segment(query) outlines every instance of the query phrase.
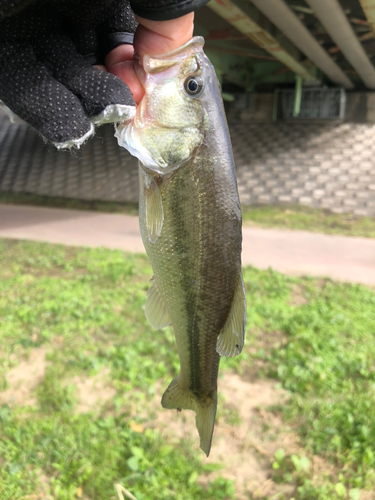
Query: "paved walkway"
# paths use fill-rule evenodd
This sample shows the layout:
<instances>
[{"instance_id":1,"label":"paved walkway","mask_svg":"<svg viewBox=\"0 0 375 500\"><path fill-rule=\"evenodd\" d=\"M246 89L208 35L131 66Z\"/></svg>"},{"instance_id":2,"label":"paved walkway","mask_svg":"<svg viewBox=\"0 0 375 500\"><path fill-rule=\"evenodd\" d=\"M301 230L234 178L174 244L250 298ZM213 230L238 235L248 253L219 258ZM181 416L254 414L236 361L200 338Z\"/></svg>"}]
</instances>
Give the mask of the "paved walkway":
<instances>
[{"instance_id":1,"label":"paved walkway","mask_svg":"<svg viewBox=\"0 0 375 500\"><path fill-rule=\"evenodd\" d=\"M336 279L375 286L375 240L363 238L352 238L297 231L243 227L243 265L251 264L262 269L270 267L287 274L298 275L309 274L315 276L327 276ZM145 252L140 235L137 218L131 216L72 210L0 204L0 237L6 238L25 239L70 245L95 247L99 246L133 252Z\"/></svg>"}]
</instances>

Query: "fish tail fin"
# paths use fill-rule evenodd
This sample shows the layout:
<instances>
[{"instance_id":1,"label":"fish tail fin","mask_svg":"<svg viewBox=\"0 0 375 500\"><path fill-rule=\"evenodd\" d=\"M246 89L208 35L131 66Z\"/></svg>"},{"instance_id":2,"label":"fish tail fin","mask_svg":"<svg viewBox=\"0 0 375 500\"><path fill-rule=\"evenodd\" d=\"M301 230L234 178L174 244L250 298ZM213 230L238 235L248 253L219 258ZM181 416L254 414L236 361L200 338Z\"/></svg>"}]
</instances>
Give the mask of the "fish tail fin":
<instances>
[{"instance_id":1,"label":"fish tail fin","mask_svg":"<svg viewBox=\"0 0 375 500\"><path fill-rule=\"evenodd\" d=\"M185 409L189 409L195 411L196 415L196 425L200 438L200 447L205 452L208 458L210 452L215 420L217 403L217 395L215 392L214 396L205 402L200 401L198 397L191 391L182 387L179 382L178 377L172 380L172 381L162 397L162 407L168 409L176 409L180 410Z\"/></svg>"},{"instance_id":2,"label":"fish tail fin","mask_svg":"<svg viewBox=\"0 0 375 500\"><path fill-rule=\"evenodd\" d=\"M210 404L204 406L202 405L197 405L196 412L196 426L198 430L200 438L200 447L208 457L210 452L215 421L217 402L216 393L214 400L210 400Z\"/></svg>"}]
</instances>

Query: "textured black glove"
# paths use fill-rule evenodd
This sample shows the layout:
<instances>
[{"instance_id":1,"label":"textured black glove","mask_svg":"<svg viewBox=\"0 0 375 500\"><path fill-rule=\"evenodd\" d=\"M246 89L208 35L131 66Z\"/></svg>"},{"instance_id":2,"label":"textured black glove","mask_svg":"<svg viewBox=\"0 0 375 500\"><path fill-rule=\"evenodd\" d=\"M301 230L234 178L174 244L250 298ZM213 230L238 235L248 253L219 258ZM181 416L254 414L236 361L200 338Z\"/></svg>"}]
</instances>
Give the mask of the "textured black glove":
<instances>
[{"instance_id":1,"label":"textured black glove","mask_svg":"<svg viewBox=\"0 0 375 500\"><path fill-rule=\"evenodd\" d=\"M103 64L107 53L121 43L131 43L136 26L136 22L128 2L124 0L12 0L0 0L0 100L14 113L31 125L59 148L81 145L94 131L94 124L118 121L134 115L134 100L128 87L121 79L92 67L92 64Z\"/></svg>"}]
</instances>

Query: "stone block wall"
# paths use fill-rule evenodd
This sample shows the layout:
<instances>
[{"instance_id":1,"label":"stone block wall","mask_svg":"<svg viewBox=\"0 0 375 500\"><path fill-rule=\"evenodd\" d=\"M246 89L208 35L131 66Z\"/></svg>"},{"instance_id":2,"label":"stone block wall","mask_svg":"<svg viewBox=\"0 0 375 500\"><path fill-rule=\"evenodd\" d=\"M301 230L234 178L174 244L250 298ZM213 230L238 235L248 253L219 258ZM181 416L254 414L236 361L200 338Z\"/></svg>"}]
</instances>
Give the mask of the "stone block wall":
<instances>
[{"instance_id":1,"label":"stone block wall","mask_svg":"<svg viewBox=\"0 0 375 500\"><path fill-rule=\"evenodd\" d=\"M106 125L98 129L94 138L90 140L79 150L59 151L52 145L45 145L40 137L24 123L11 124L6 116L0 112L0 192L26 193L59 197L65 197L83 200L95 200L125 202L138 202L138 161L122 148L118 147L117 141L114 136L113 126Z\"/></svg>"},{"instance_id":2,"label":"stone block wall","mask_svg":"<svg viewBox=\"0 0 375 500\"><path fill-rule=\"evenodd\" d=\"M300 204L329 209L335 212L351 212L357 215L375 215L375 125L369 124L337 123L251 123L237 122L230 127L237 172L238 182L241 201L246 205L287 203Z\"/></svg>"},{"instance_id":3,"label":"stone block wall","mask_svg":"<svg viewBox=\"0 0 375 500\"><path fill-rule=\"evenodd\" d=\"M265 100L258 96L255 101L256 111L254 116L249 108L241 119L229 111L230 127L241 201L246 205L259 204L294 203L330 209L336 212L351 212L358 215L375 216L375 123L338 122L302 123L272 122L272 101L268 96ZM89 200L124 201L138 201L138 176L137 161L117 145L112 126L105 126L99 129L95 137L81 149L70 152L58 152L52 145L46 146L36 133L23 123L11 124L6 116L0 112L0 191L27 193Z\"/></svg>"}]
</instances>

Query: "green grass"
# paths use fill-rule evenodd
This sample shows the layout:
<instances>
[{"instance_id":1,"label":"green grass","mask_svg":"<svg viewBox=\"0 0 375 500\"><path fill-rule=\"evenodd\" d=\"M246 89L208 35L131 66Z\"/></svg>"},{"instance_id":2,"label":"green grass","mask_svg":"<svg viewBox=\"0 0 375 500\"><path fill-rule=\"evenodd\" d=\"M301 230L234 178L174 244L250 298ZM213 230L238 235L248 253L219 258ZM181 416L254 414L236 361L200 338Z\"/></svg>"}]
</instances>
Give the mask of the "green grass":
<instances>
[{"instance_id":1,"label":"green grass","mask_svg":"<svg viewBox=\"0 0 375 500\"><path fill-rule=\"evenodd\" d=\"M375 217L363 217L350 214L336 214L326 210L307 207L300 205L276 205L246 206L242 205L243 224L252 226L298 230L358 237L375 238ZM35 195L1 192L0 197L0 203L9 203L25 205L42 206L56 208L65 208L79 210L89 210L110 213L119 213L131 215L138 215L138 203L125 203L89 201Z\"/></svg>"},{"instance_id":2,"label":"green grass","mask_svg":"<svg viewBox=\"0 0 375 500\"><path fill-rule=\"evenodd\" d=\"M0 499L19 500L27 495L40 494L41 498L107 500L115 497L114 484L121 483L139 499L232 499L236 496L232 482L219 477L206 488L198 479L217 466L208 466L197 448L197 440L168 438L152 425L154 417L150 404L158 382L165 388L179 368L172 329L167 328L160 332L153 331L144 317L144 304L152 269L146 257L101 249L83 249L44 244L3 240L0 245L0 387L7 389L7 372L28 356L34 348L45 348L49 362L44 376L35 391L35 402L26 407L10 401L0 408ZM245 268L244 275L248 304L248 323L246 348L240 357L222 361L221 370L234 370L246 379L256 366L261 366L256 375L271 377L288 391L289 397L284 404L270 409L299 437L299 449L281 448L270 461L274 481L281 486L278 497L263 497L268 500L283 499L307 500L360 499L360 490L375 491L375 292L360 285L339 284L329 280L287 277L275 272ZM78 396L74 379L100 377L106 372L109 386L117 395L87 412L77 412ZM219 417L235 427L241 421L229 403L226 409L220 400ZM283 484L293 487L293 495L283 496ZM314 465L318 459L325 465L318 470ZM226 463L217 465L225 470Z\"/></svg>"},{"instance_id":3,"label":"green grass","mask_svg":"<svg viewBox=\"0 0 375 500\"><path fill-rule=\"evenodd\" d=\"M337 284L328 280L322 283L312 280L303 282L303 294L308 302L290 313L282 321L283 325L284 343L258 354L262 359L267 360L269 368L268 375L277 378L291 394L290 403L281 410L286 420L294 422L307 453L321 456L336 468L335 480L338 491L351 491L351 498L355 498L359 489L375 490L375 422L373 418L375 410L375 295L372 290L356 285ZM309 476L309 470L301 483L301 499L331 498L332 492L329 488L329 483L315 490Z\"/></svg>"},{"instance_id":4,"label":"green grass","mask_svg":"<svg viewBox=\"0 0 375 500\"><path fill-rule=\"evenodd\" d=\"M164 441L158 432L149 428L141 433L132 431L131 422L144 420L139 416L153 393L155 384L161 377L167 382L178 365L172 330L157 334L147 325L143 309L151 271L147 258L103 250L78 250L49 245L3 241L1 245L0 288L1 346L1 386L6 389L6 372L34 347L48 346L50 363L37 390L37 404L24 408L5 403L0 412L0 496L2 500L14 500L43 489L43 477L49 478L46 487L53 498L68 500L78 498L77 493L82 487L86 498L102 500L114 498L114 483L122 483L139 499L232 499L232 483L219 479L206 489L198 485L197 478L202 472L212 470L212 466L205 466L186 443L179 449ZM109 367L111 383L117 390L117 397L96 413L75 414L74 386L64 383L77 375L88 377L100 373L105 366ZM139 392L130 394L136 387Z\"/></svg>"},{"instance_id":5,"label":"green grass","mask_svg":"<svg viewBox=\"0 0 375 500\"><path fill-rule=\"evenodd\" d=\"M375 217L368 217L356 216L350 213L342 214L336 214L327 210L298 205L266 205L264 206L255 206L251 207L247 206L242 206L244 224L270 228L277 228L297 230L358 237L375 238Z\"/></svg>"},{"instance_id":6,"label":"green grass","mask_svg":"<svg viewBox=\"0 0 375 500\"><path fill-rule=\"evenodd\" d=\"M125 203L121 203L106 201L91 201L68 198L29 194L5 192L0 192L0 203L1 203L47 207L54 208L63 208L75 210L85 210L109 213L118 213L138 216L138 203L129 202Z\"/></svg>"}]
</instances>

